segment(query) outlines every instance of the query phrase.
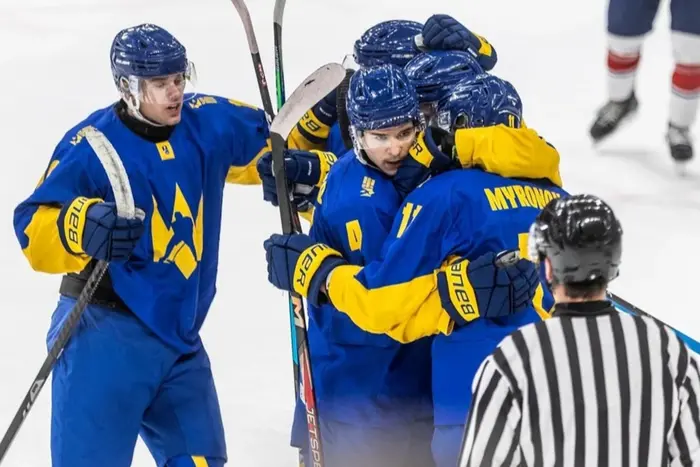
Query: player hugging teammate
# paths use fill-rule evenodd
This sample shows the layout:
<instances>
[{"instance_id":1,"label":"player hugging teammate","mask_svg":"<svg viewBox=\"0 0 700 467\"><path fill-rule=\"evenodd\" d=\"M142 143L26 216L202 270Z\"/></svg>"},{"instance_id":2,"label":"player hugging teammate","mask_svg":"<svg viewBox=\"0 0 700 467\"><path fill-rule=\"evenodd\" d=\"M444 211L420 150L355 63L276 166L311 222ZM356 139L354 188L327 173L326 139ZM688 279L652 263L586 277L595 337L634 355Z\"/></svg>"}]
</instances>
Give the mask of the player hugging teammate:
<instances>
[{"instance_id":1,"label":"player hugging teammate","mask_svg":"<svg viewBox=\"0 0 700 467\"><path fill-rule=\"evenodd\" d=\"M455 466L470 404L470 383L481 361L513 330L546 317L553 300L532 263L512 254L525 248L529 226L548 201L563 195L558 152L523 122L521 99L512 84L488 73L497 62L495 48L448 15L434 15L425 22L387 21L370 28L354 45L357 70L350 70L344 82L309 111L290 134L284 162L296 207L312 220L310 234L274 235L265 242L270 280L276 287L301 293L310 303L308 337L326 466ZM137 436L141 435L160 467L223 466L226 459L223 425L209 360L198 333L214 298L224 183L263 183L264 199L277 204L267 121L263 111L228 98L186 92L196 75L183 45L161 27L145 24L118 32L109 55L120 100L95 112L66 133L57 146L37 187L15 210L15 230L23 251L34 270L64 275L47 342L53 344L95 269L106 260L108 269L56 365L53 378L52 465L122 467L130 465ZM119 154L139 216L123 217L112 175L104 170L87 135L101 133ZM304 412L298 409L291 443L305 451ZM303 287L293 280L296 272L309 278Z\"/></svg>"},{"instance_id":2,"label":"player hugging teammate","mask_svg":"<svg viewBox=\"0 0 700 467\"><path fill-rule=\"evenodd\" d=\"M325 462L328 466L456 466L469 403L470 383L480 363L506 335L521 326L544 318L553 301L532 263L500 252L525 248L529 225L546 202L562 195L558 152L523 123L521 100L511 84L485 72L496 64L494 48L447 15L434 15L423 25L405 21L388 21L369 29L355 45L355 59L360 68L349 76L338 96L327 96L311 113L338 100L336 132L353 146L336 159L321 152L286 151L285 164L298 207L314 211L309 235L274 235L265 242L270 280L277 287L303 294L309 301L309 341ZM269 153L258 164L268 200L276 202ZM293 445L304 446L304 413L299 409L293 432ZM308 277L303 286L294 281L295 273ZM416 35L420 36L423 49L416 48Z\"/></svg>"}]
</instances>

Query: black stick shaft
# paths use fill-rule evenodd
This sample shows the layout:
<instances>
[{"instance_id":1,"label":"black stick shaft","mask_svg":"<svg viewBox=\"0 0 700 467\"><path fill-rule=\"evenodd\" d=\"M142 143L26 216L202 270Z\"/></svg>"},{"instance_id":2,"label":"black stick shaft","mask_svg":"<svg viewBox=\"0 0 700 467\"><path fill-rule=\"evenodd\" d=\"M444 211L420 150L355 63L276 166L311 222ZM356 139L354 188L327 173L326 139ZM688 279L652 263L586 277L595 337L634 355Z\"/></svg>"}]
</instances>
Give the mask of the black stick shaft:
<instances>
[{"instance_id":1,"label":"black stick shaft","mask_svg":"<svg viewBox=\"0 0 700 467\"><path fill-rule=\"evenodd\" d=\"M37 374L0 443L0 463L1 463L34 404L39 394L50 374L56 362L60 356L101 280L107 270L108 263L100 261L92 272L76 302L59 331L57 338L51 347L46 358Z\"/></svg>"}]
</instances>

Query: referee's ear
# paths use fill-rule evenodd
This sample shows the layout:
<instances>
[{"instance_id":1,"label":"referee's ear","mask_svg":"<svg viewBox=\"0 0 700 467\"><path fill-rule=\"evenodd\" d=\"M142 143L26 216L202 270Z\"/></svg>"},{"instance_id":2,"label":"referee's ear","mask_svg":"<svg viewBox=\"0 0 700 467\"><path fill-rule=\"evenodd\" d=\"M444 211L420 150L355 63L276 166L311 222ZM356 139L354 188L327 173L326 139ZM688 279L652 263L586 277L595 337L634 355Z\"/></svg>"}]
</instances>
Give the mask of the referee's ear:
<instances>
[{"instance_id":1,"label":"referee's ear","mask_svg":"<svg viewBox=\"0 0 700 467\"><path fill-rule=\"evenodd\" d=\"M552 267L549 258L545 257L543 262L545 267L545 276L546 280L548 283L552 283L553 281Z\"/></svg>"}]
</instances>

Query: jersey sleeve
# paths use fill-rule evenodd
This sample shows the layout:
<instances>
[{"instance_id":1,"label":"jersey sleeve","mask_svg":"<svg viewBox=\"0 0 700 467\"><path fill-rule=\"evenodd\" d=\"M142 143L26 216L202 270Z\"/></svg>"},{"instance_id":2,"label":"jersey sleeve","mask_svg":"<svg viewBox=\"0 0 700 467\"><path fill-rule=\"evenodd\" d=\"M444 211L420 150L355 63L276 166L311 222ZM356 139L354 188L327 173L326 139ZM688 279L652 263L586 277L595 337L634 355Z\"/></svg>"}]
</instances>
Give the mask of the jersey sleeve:
<instances>
[{"instance_id":1,"label":"jersey sleeve","mask_svg":"<svg viewBox=\"0 0 700 467\"><path fill-rule=\"evenodd\" d=\"M264 110L258 108L233 99L227 99L219 105L224 107L219 111L225 115L217 115L217 124L222 126L222 132L227 135L227 142L230 146L231 156L231 161L226 178L226 183L249 185L261 183L256 166L257 160L266 152L271 150L269 135L269 128ZM224 100L224 98L214 98L218 100Z\"/></svg>"},{"instance_id":2,"label":"jersey sleeve","mask_svg":"<svg viewBox=\"0 0 700 467\"><path fill-rule=\"evenodd\" d=\"M229 131L233 131L233 140L232 145L233 161L228 171L226 182L231 183L248 185L261 183L256 166L257 160L265 153L271 150L267 118L263 110L233 99L227 99L227 104L233 108L227 109L231 122L227 122ZM330 133L330 126L315 115L313 110L309 110L300 120L289 135L287 140L289 149L310 150L324 150ZM217 100L224 98L213 98Z\"/></svg>"},{"instance_id":3,"label":"jersey sleeve","mask_svg":"<svg viewBox=\"0 0 700 467\"><path fill-rule=\"evenodd\" d=\"M400 342L410 342L441 332L448 334L451 330L452 323L447 312L443 310L437 289L437 272L449 254L446 238L455 234L450 204L444 197L422 204L408 196L395 219L387 242L383 247L383 257L381 261L374 261L363 267L346 265L336 268L327 280L327 293L332 304L339 310L347 314L357 326L369 332L386 334Z\"/></svg>"},{"instance_id":4,"label":"jersey sleeve","mask_svg":"<svg viewBox=\"0 0 700 467\"><path fill-rule=\"evenodd\" d=\"M49 273L60 273L79 272L89 263L90 257L86 255L77 255L70 253L65 249L60 240L57 221L62 206L79 196L105 199L107 194L104 189L97 188L107 183L106 174L97 170L95 165L89 162L90 157L95 158L85 141L74 146L70 142L59 145L33 193L15 208L13 221L15 232L25 256L34 270Z\"/></svg>"},{"instance_id":5,"label":"jersey sleeve","mask_svg":"<svg viewBox=\"0 0 700 467\"><path fill-rule=\"evenodd\" d=\"M543 139L533 130L525 127L521 128L511 128L504 125L487 127L462 129L458 129L455 134L455 146L460 165L465 168L477 167L491 173L511 178L546 179L558 186L563 187L559 168L560 156L557 150Z\"/></svg>"},{"instance_id":6,"label":"jersey sleeve","mask_svg":"<svg viewBox=\"0 0 700 467\"><path fill-rule=\"evenodd\" d=\"M521 421L521 411L506 379L499 370L492 357L488 357L482 364L475 377L475 384L471 406L467 422L459 465L461 467L491 466L495 465L510 466L520 465L521 457L521 448L517 435Z\"/></svg>"},{"instance_id":7,"label":"jersey sleeve","mask_svg":"<svg viewBox=\"0 0 700 467\"><path fill-rule=\"evenodd\" d=\"M697 465L700 461L700 416L698 412L700 389L700 373L696 361L686 349L685 356L688 362L686 375L679 390L680 408L669 447L670 456L673 461L670 465Z\"/></svg>"},{"instance_id":8,"label":"jersey sleeve","mask_svg":"<svg viewBox=\"0 0 700 467\"><path fill-rule=\"evenodd\" d=\"M342 155L348 152L350 148L346 147L345 143L343 139L339 124L337 122L331 127L329 136L326 142L325 150L332 152L338 155Z\"/></svg>"}]
</instances>

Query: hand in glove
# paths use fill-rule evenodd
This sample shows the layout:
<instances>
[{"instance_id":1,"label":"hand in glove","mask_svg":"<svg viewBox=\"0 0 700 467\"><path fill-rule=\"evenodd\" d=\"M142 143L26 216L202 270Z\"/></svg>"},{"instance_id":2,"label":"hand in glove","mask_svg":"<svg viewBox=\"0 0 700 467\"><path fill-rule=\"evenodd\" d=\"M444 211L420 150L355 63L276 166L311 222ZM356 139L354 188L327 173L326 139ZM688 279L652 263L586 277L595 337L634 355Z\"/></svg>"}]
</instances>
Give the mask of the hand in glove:
<instances>
[{"instance_id":1,"label":"hand in glove","mask_svg":"<svg viewBox=\"0 0 700 467\"><path fill-rule=\"evenodd\" d=\"M325 285L327 277L334 268L347 263L340 253L324 244L316 243L306 234L289 234L285 235L273 234L264 244L266 256L268 275L268 280L277 288L288 291L293 291L307 298L310 304L320 305L326 298L322 291Z\"/></svg>"},{"instance_id":2,"label":"hand in glove","mask_svg":"<svg viewBox=\"0 0 700 467\"><path fill-rule=\"evenodd\" d=\"M293 201L298 211L305 212L309 210L318 192L318 188L322 184L330 169L337 159L334 153L318 151L285 150L285 172L290 189L293 194ZM278 206L279 202L277 195L275 178L273 170L272 152L266 152L257 162L257 169L262 182L264 200L269 202L274 206Z\"/></svg>"},{"instance_id":3,"label":"hand in glove","mask_svg":"<svg viewBox=\"0 0 700 467\"><path fill-rule=\"evenodd\" d=\"M79 197L64 205L57 220L59 236L64 247L69 252L76 255L86 255L99 260L110 261L124 261L128 259L144 231L144 212L137 209L137 217L133 219L119 217L115 202L105 202L96 198L90 199L83 197Z\"/></svg>"},{"instance_id":4,"label":"hand in glove","mask_svg":"<svg viewBox=\"0 0 700 467\"><path fill-rule=\"evenodd\" d=\"M447 132L436 128L429 127L423 132L419 133L415 144L410 148L408 156L403 160L392 180L395 187L402 198L407 196L410 192L431 176L436 175L447 170L460 167L458 161L452 157L452 143Z\"/></svg>"},{"instance_id":5,"label":"hand in glove","mask_svg":"<svg viewBox=\"0 0 700 467\"><path fill-rule=\"evenodd\" d=\"M438 273L438 289L443 307L458 327L480 317L495 318L508 316L524 310L530 305L539 284L539 277L536 265L528 260L518 258L516 251L508 251L500 254L487 253L471 262L465 259L451 264Z\"/></svg>"},{"instance_id":6,"label":"hand in glove","mask_svg":"<svg viewBox=\"0 0 700 467\"><path fill-rule=\"evenodd\" d=\"M443 14L437 14L430 17L425 23L421 33L423 45L429 49L436 50L460 50L472 53L485 71L491 70L495 65L498 59L496 51L486 39L473 33L453 17Z\"/></svg>"}]
</instances>

